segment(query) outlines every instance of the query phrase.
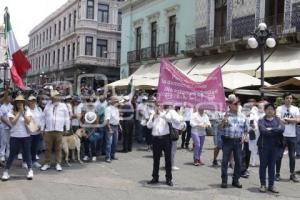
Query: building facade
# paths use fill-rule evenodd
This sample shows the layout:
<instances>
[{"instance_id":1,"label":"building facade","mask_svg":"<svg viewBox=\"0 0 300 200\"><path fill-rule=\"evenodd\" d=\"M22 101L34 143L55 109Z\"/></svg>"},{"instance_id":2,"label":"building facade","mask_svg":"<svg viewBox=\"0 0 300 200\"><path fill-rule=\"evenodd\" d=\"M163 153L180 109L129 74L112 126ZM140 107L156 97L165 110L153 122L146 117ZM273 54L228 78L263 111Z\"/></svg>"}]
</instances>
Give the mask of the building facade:
<instances>
[{"instance_id":1,"label":"building facade","mask_svg":"<svg viewBox=\"0 0 300 200\"><path fill-rule=\"evenodd\" d=\"M246 43L250 35L261 22L265 22L270 30L272 31L273 35L280 44L295 42L299 39L298 33L300 29L300 0L217 0L198 0L196 3L196 16L195 20L196 24L196 28L194 34L187 36L186 44L188 45L186 50L199 55L203 55L221 53L228 51L237 51L247 47Z\"/></svg>"},{"instance_id":2,"label":"building facade","mask_svg":"<svg viewBox=\"0 0 300 200\"><path fill-rule=\"evenodd\" d=\"M106 76L109 82L113 81L119 78L119 65L121 45L121 12L119 12L119 8L123 1L117 0L69 0L69 1L45 19L38 25L32 29L29 35L29 45L28 56L33 68L28 73L27 78L29 83L44 83L54 81L67 81L72 82L76 88L77 78L82 74L102 74Z\"/></svg>"},{"instance_id":3,"label":"building facade","mask_svg":"<svg viewBox=\"0 0 300 200\"><path fill-rule=\"evenodd\" d=\"M195 18L195 7L197 0L171 0L130 0L121 7L122 13L122 46L121 63L120 78L126 78L142 65L146 63L157 62L160 57L169 57L171 60L174 59L182 58L186 45L185 39L187 35L194 33L196 24L193 19Z\"/></svg>"}]
</instances>

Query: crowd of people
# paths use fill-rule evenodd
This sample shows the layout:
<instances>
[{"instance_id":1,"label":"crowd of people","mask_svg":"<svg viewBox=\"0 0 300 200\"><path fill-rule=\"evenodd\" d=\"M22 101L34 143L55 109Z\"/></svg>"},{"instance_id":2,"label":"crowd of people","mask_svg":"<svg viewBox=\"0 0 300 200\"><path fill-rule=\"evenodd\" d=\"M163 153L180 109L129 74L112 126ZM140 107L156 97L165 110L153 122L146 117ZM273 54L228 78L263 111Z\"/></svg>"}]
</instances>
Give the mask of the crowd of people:
<instances>
[{"instance_id":1,"label":"crowd of people","mask_svg":"<svg viewBox=\"0 0 300 200\"><path fill-rule=\"evenodd\" d=\"M110 163L117 159L116 155L118 142L122 136L122 152L127 153L133 151L133 140L146 145L147 150L153 153L153 163L152 180L147 184L155 184L159 182L159 165L161 156L165 157L166 185L173 186L172 170L180 170L176 165L176 153L178 146L182 149L189 149L193 150L192 163L197 167L205 164L202 158L202 152L206 136L211 134L215 145L212 163L214 167L221 165L221 188L227 188L228 176L227 172L229 167L233 168L232 186L242 188L240 177L246 178L250 177L249 166L259 166L260 192L270 191L274 193L280 192L275 188L274 181L281 181L280 171L283 155L287 150L289 158L290 180L294 182L299 182L296 173L296 156L300 157L300 132L296 125L300 122L299 108L293 105L293 96L289 93L284 94L282 105L275 107L272 103L265 100L259 101L251 98L243 105L234 94L229 95L227 99L228 110L225 112L205 110L202 106L189 107L183 103L181 106L161 105L157 103L155 95L140 93L134 96L107 96L94 94L89 96L67 96L63 98L57 90L51 90L50 94L28 95L12 95L6 91L2 96L0 111L1 124L0 141L0 161L6 166L1 180L5 181L10 178L9 171L16 156L23 160L22 167L28 170L27 180L33 179L33 167L45 171L51 168L51 158L54 149L55 157L55 167L56 171L62 171L63 143L63 138L72 135L81 139L83 154L79 155L85 162L89 161L94 162L103 154L105 162ZM43 164L39 162L39 155L44 152ZM85 138L78 134L78 130L85 130ZM218 153L222 151L222 162L218 163ZM268 169L268 186L266 182L266 169Z\"/></svg>"}]
</instances>

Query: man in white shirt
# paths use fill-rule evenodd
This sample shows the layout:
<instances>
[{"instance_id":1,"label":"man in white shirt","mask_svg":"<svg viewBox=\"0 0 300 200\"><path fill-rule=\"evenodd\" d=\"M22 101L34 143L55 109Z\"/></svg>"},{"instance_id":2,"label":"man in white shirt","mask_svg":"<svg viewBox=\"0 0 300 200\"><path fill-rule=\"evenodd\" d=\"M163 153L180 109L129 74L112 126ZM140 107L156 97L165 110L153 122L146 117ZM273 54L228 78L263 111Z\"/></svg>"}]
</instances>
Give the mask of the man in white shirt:
<instances>
[{"instance_id":1,"label":"man in white shirt","mask_svg":"<svg viewBox=\"0 0 300 200\"><path fill-rule=\"evenodd\" d=\"M299 109L296 107L292 105L293 99L293 97L291 93L285 93L283 96L284 101L284 105L278 107L276 111L276 115L280 118L285 125L285 130L283 134L288 150L289 155L290 179L294 182L299 182L295 174L295 160L296 162L295 155L297 138L296 137L296 125L300 120L300 116ZM280 179L280 171L282 158L284 150L284 146L279 153L279 157L276 163L276 174L275 178L278 182Z\"/></svg>"},{"instance_id":2,"label":"man in white shirt","mask_svg":"<svg viewBox=\"0 0 300 200\"><path fill-rule=\"evenodd\" d=\"M118 107L119 101L118 97L112 96L110 100L111 101L111 105L110 105L106 108L105 115L105 119L107 127L106 138L106 162L110 163L112 159L113 160L117 160L117 158L115 156L116 149L118 141L118 131L120 120L120 115Z\"/></svg>"},{"instance_id":3,"label":"man in white shirt","mask_svg":"<svg viewBox=\"0 0 300 200\"><path fill-rule=\"evenodd\" d=\"M182 135L182 139L181 148L185 148L184 147L187 149L189 148L189 144L191 136L191 129L190 122L191 116L193 112L193 108L188 107L184 106L183 108L182 106L183 114L183 118L186 123L186 129L187 130L183 131Z\"/></svg>"},{"instance_id":4,"label":"man in white shirt","mask_svg":"<svg viewBox=\"0 0 300 200\"><path fill-rule=\"evenodd\" d=\"M9 154L9 149L10 149L9 145L10 131L11 127L12 127L10 122L8 118L8 114L12 111L13 107L11 104L11 98L8 94L8 92L7 91L4 95L3 99L3 103L0 108L1 128L0 126L1 132L1 139L0 146L1 144L0 153L0 159L2 162L5 161L5 157L8 158Z\"/></svg>"},{"instance_id":5,"label":"man in white shirt","mask_svg":"<svg viewBox=\"0 0 300 200\"><path fill-rule=\"evenodd\" d=\"M140 122L139 126L137 128L137 140L140 144L141 143L144 141L145 136L145 132L147 121L148 120L147 117L148 116L147 109L147 103L148 97L147 96L143 96L142 99L142 101L139 105L138 103L137 109L138 119Z\"/></svg>"},{"instance_id":6,"label":"man in white shirt","mask_svg":"<svg viewBox=\"0 0 300 200\"><path fill-rule=\"evenodd\" d=\"M59 93L55 90L51 92L52 103L47 105L44 110L45 120L46 121L44 130L45 132L44 136L45 146L45 163L41 169L42 171L46 171L50 168L51 156L53 147L55 148L56 160L56 171L62 171L61 163L62 159L62 139L63 133L70 130L70 120L69 111L65 103L61 103L59 97Z\"/></svg>"},{"instance_id":7,"label":"man in white shirt","mask_svg":"<svg viewBox=\"0 0 300 200\"><path fill-rule=\"evenodd\" d=\"M160 106L157 105L155 111L150 117L149 122L148 120L147 127L152 130L152 134L153 138L152 140L153 150L153 167L152 180L147 183L150 184L157 184L159 181L159 168L160 158L163 150L165 158L166 181L166 185L173 186L172 177L171 152L171 148L172 144L171 143L169 126L166 117L166 109L164 109Z\"/></svg>"}]
</instances>

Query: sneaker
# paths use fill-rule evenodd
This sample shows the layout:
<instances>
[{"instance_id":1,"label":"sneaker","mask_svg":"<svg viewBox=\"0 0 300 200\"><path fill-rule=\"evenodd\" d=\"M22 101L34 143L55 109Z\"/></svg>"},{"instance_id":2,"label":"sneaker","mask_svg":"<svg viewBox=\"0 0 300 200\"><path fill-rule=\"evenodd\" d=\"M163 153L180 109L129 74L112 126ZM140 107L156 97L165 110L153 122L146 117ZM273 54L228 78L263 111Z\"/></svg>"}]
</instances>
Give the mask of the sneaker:
<instances>
[{"instance_id":1,"label":"sneaker","mask_svg":"<svg viewBox=\"0 0 300 200\"><path fill-rule=\"evenodd\" d=\"M217 167L219 165L217 160L214 160L212 164L213 167Z\"/></svg>"},{"instance_id":2,"label":"sneaker","mask_svg":"<svg viewBox=\"0 0 300 200\"><path fill-rule=\"evenodd\" d=\"M176 171L180 169L181 168L179 168L175 166L173 166L172 169L174 171Z\"/></svg>"},{"instance_id":3,"label":"sneaker","mask_svg":"<svg viewBox=\"0 0 300 200\"><path fill-rule=\"evenodd\" d=\"M89 159L89 157L88 156L84 156L83 161L88 161Z\"/></svg>"},{"instance_id":4,"label":"sneaker","mask_svg":"<svg viewBox=\"0 0 300 200\"><path fill-rule=\"evenodd\" d=\"M62 168L60 164L56 164L56 170L58 171L62 171Z\"/></svg>"},{"instance_id":5,"label":"sneaker","mask_svg":"<svg viewBox=\"0 0 300 200\"><path fill-rule=\"evenodd\" d=\"M17 157L19 159L17 160L22 160L23 159L22 154L19 153Z\"/></svg>"},{"instance_id":6,"label":"sneaker","mask_svg":"<svg viewBox=\"0 0 300 200\"><path fill-rule=\"evenodd\" d=\"M33 178L33 170L31 168L28 172L27 176L27 180L32 180Z\"/></svg>"},{"instance_id":7,"label":"sneaker","mask_svg":"<svg viewBox=\"0 0 300 200\"><path fill-rule=\"evenodd\" d=\"M5 157L3 155L0 159L1 162L4 162L5 161Z\"/></svg>"},{"instance_id":8,"label":"sneaker","mask_svg":"<svg viewBox=\"0 0 300 200\"><path fill-rule=\"evenodd\" d=\"M200 160L198 160L199 165L206 165Z\"/></svg>"},{"instance_id":9,"label":"sneaker","mask_svg":"<svg viewBox=\"0 0 300 200\"><path fill-rule=\"evenodd\" d=\"M199 166L199 164L198 160L195 160L194 162L194 166Z\"/></svg>"},{"instance_id":10,"label":"sneaker","mask_svg":"<svg viewBox=\"0 0 300 200\"><path fill-rule=\"evenodd\" d=\"M50 167L50 165L46 164L42 166L41 169L43 171L45 171L49 169Z\"/></svg>"},{"instance_id":11,"label":"sneaker","mask_svg":"<svg viewBox=\"0 0 300 200\"><path fill-rule=\"evenodd\" d=\"M268 192L269 191L273 193L279 193L279 191L273 186L272 186L268 188Z\"/></svg>"},{"instance_id":12,"label":"sneaker","mask_svg":"<svg viewBox=\"0 0 300 200\"><path fill-rule=\"evenodd\" d=\"M298 183L299 181L295 174L291 174L290 177L290 181L291 179L294 183Z\"/></svg>"},{"instance_id":13,"label":"sneaker","mask_svg":"<svg viewBox=\"0 0 300 200\"><path fill-rule=\"evenodd\" d=\"M228 187L226 182L222 182L221 184L221 188L227 188Z\"/></svg>"},{"instance_id":14,"label":"sneaker","mask_svg":"<svg viewBox=\"0 0 300 200\"><path fill-rule=\"evenodd\" d=\"M259 192L264 193L266 193L266 186L262 185L259 189Z\"/></svg>"},{"instance_id":15,"label":"sneaker","mask_svg":"<svg viewBox=\"0 0 300 200\"><path fill-rule=\"evenodd\" d=\"M155 184L159 183L158 179L154 179L154 177L152 180L147 182L147 184L151 184L149 185L154 184Z\"/></svg>"},{"instance_id":16,"label":"sneaker","mask_svg":"<svg viewBox=\"0 0 300 200\"><path fill-rule=\"evenodd\" d=\"M3 174L2 179L1 177L2 181L7 181L10 177L8 173L8 171L4 171Z\"/></svg>"},{"instance_id":17,"label":"sneaker","mask_svg":"<svg viewBox=\"0 0 300 200\"><path fill-rule=\"evenodd\" d=\"M22 168L27 169L28 169L28 167L27 163L22 162Z\"/></svg>"},{"instance_id":18,"label":"sneaker","mask_svg":"<svg viewBox=\"0 0 300 200\"><path fill-rule=\"evenodd\" d=\"M275 177L275 181L280 181L281 179L280 174L276 174Z\"/></svg>"},{"instance_id":19,"label":"sneaker","mask_svg":"<svg viewBox=\"0 0 300 200\"><path fill-rule=\"evenodd\" d=\"M106 159L105 162L110 163L111 163L111 159Z\"/></svg>"},{"instance_id":20,"label":"sneaker","mask_svg":"<svg viewBox=\"0 0 300 200\"><path fill-rule=\"evenodd\" d=\"M96 162L97 159L96 156L93 156L92 159L93 162Z\"/></svg>"},{"instance_id":21,"label":"sneaker","mask_svg":"<svg viewBox=\"0 0 300 200\"><path fill-rule=\"evenodd\" d=\"M38 162L34 162L33 165L35 168L41 168L42 165L39 163Z\"/></svg>"},{"instance_id":22,"label":"sneaker","mask_svg":"<svg viewBox=\"0 0 300 200\"><path fill-rule=\"evenodd\" d=\"M232 186L238 188L242 188L242 183L241 185L239 181L235 181L237 182L232 182Z\"/></svg>"}]
</instances>

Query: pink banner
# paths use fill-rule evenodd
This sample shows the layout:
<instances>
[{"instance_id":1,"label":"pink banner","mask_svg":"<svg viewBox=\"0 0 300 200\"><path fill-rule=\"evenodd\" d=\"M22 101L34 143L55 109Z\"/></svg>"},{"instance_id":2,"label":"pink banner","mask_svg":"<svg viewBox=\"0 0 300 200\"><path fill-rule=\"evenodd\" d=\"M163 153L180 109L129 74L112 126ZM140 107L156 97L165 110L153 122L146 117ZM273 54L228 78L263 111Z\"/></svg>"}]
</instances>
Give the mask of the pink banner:
<instances>
[{"instance_id":1,"label":"pink banner","mask_svg":"<svg viewBox=\"0 0 300 200\"><path fill-rule=\"evenodd\" d=\"M180 106L184 104L191 107L194 106L200 106L205 109L209 110L226 111L225 95L223 85L221 68L219 67L214 70L207 78L204 82L196 82L192 80L175 67L171 62L162 57L160 65L160 74L158 88L158 102L159 104Z\"/></svg>"}]
</instances>

